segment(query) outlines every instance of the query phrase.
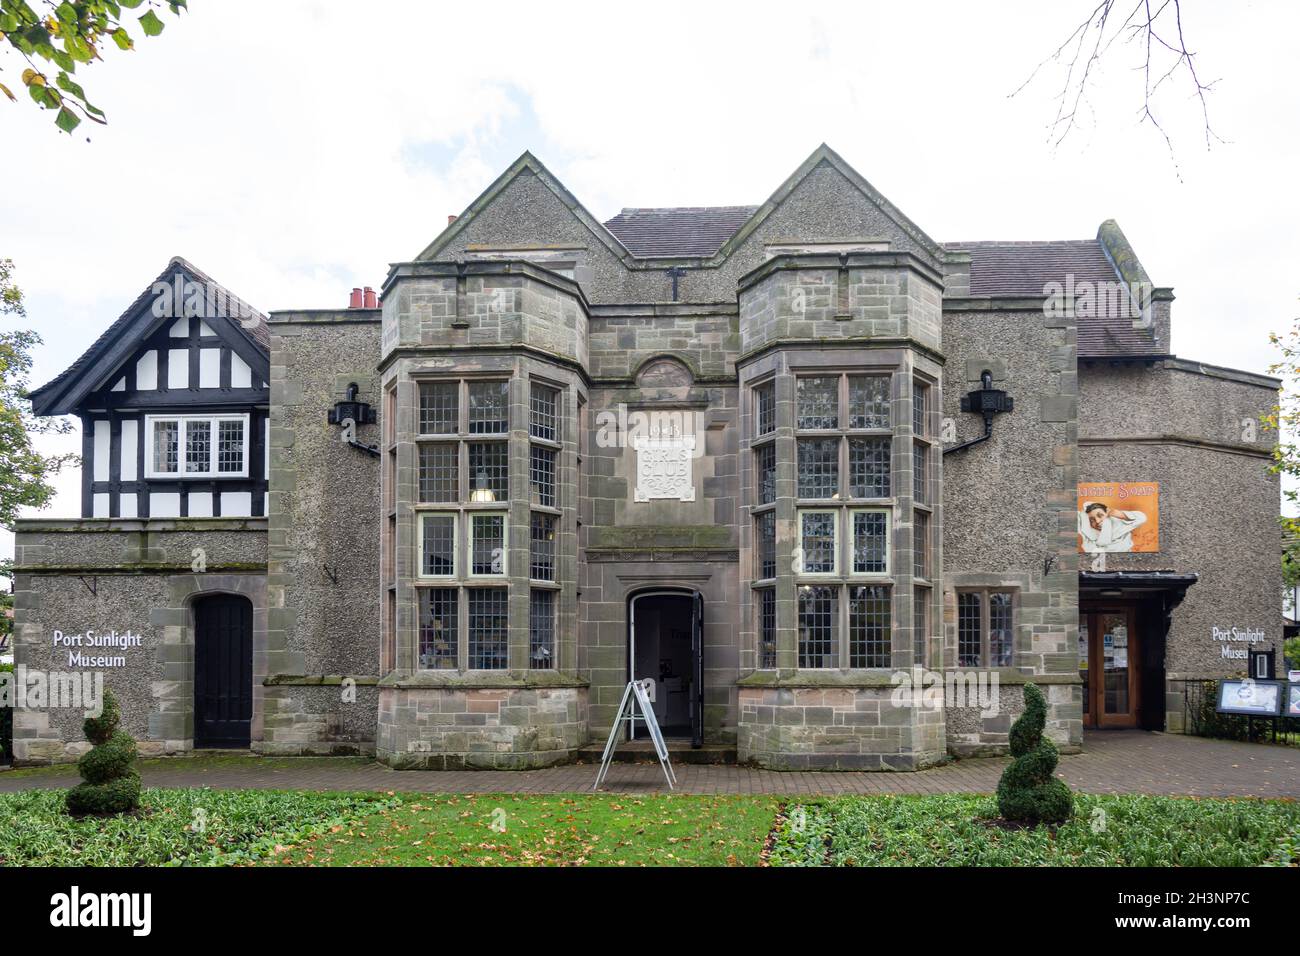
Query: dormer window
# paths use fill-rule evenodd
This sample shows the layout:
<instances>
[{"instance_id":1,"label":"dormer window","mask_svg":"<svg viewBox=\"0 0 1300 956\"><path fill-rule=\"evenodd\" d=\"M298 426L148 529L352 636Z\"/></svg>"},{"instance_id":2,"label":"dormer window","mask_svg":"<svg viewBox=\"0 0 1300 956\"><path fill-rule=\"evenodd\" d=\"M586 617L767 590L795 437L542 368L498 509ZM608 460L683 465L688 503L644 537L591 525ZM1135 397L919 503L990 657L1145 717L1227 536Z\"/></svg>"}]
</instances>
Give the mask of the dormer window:
<instances>
[{"instance_id":1,"label":"dormer window","mask_svg":"<svg viewBox=\"0 0 1300 956\"><path fill-rule=\"evenodd\" d=\"M248 476L249 415L243 414L212 416L146 416L147 450L146 477L154 479L169 478L242 478Z\"/></svg>"}]
</instances>

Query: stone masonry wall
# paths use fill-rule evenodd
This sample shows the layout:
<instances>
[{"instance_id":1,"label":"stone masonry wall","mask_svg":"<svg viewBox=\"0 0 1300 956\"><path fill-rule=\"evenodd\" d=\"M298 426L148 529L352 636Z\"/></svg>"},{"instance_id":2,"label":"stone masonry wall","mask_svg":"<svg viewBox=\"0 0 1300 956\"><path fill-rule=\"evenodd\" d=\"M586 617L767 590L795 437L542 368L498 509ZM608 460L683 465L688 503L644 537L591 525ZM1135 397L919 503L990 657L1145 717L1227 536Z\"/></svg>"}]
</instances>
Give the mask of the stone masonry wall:
<instances>
[{"instance_id":1,"label":"stone masonry wall","mask_svg":"<svg viewBox=\"0 0 1300 956\"><path fill-rule=\"evenodd\" d=\"M380 693L377 756L396 769L530 769L568 761L587 738L587 693L584 687L514 688L385 688Z\"/></svg>"},{"instance_id":2,"label":"stone masonry wall","mask_svg":"<svg viewBox=\"0 0 1300 956\"><path fill-rule=\"evenodd\" d=\"M749 760L763 767L784 770L916 770L935 764L944 758L944 710L896 706L891 700L890 686L874 687L789 687L771 688L741 687L740 692L740 738L737 749Z\"/></svg>"}]
</instances>

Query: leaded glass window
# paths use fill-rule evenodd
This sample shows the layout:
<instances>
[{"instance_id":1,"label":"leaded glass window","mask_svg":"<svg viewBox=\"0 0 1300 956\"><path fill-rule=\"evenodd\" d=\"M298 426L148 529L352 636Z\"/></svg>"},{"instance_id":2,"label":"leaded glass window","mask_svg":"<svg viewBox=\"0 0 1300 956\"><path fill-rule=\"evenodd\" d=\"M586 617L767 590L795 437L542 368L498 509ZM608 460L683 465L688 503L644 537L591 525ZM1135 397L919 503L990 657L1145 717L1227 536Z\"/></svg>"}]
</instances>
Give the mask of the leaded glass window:
<instances>
[{"instance_id":1,"label":"leaded glass window","mask_svg":"<svg viewBox=\"0 0 1300 956\"><path fill-rule=\"evenodd\" d=\"M553 669L555 665L555 591L535 588L530 590L529 623L529 666L534 669Z\"/></svg>"},{"instance_id":2,"label":"leaded glass window","mask_svg":"<svg viewBox=\"0 0 1300 956\"><path fill-rule=\"evenodd\" d=\"M797 428L802 429L835 429L839 427L839 376L828 376L824 377L798 377L797 382Z\"/></svg>"},{"instance_id":3,"label":"leaded glass window","mask_svg":"<svg viewBox=\"0 0 1300 956\"><path fill-rule=\"evenodd\" d=\"M451 443L426 443L419 446L419 501L423 503L444 503L459 501L458 445Z\"/></svg>"},{"instance_id":4,"label":"leaded glass window","mask_svg":"<svg viewBox=\"0 0 1300 956\"><path fill-rule=\"evenodd\" d=\"M508 381L479 382L473 381L468 383L468 430L470 434L496 434L508 431Z\"/></svg>"},{"instance_id":5,"label":"leaded glass window","mask_svg":"<svg viewBox=\"0 0 1300 956\"><path fill-rule=\"evenodd\" d=\"M849 438L849 495L854 498L886 498L890 496L891 482L891 439L887 437Z\"/></svg>"},{"instance_id":6,"label":"leaded glass window","mask_svg":"<svg viewBox=\"0 0 1300 956\"><path fill-rule=\"evenodd\" d=\"M838 496L839 468L838 454L840 441L836 438L804 438L798 440L798 496L804 499L832 499Z\"/></svg>"},{"instance_id":7,"label":"leaded glass window","mask_svg":"<svg viewBox=\"0 0 1300 956\"><path fill-rule=\"evenodd\" d=\"M839 616L838 607L839 589L831 586L807 586L798 588L798 646L799 668L834 668L838 666L839 648Z\"/></svg>"},{"instance_id":8,"label":"leaded glass window","mask_svg":"<svg viewBox=\"0 0 1300 956\"><path fill-rule=\"evenodd\" d=\"M887 585L850 587L849 622L849 666L853 668L883 668L891 666L891 590Z\"/></svg>"},{"instance_id":9,"label":"leaded glass window","mask_svg":"<svg viewBox=\"0 0 1300 956\"><path fill-rule=\"evenodd\" d=\"M508 665L508 593L506 588L467 588L469 669L506 669Z\"/></svg>"},{"instance_id":10,"label":"leaded glass window","mask_svg":"<svg viewBox=\"0 0 1300 956\"><path fill-rule=\"evenodd\" d=\"M455 669L458 665L458 591L454 588L423 588L419 590L420 598L419 639L419 666L423 669Z\"/></svg>"}]
</instances>

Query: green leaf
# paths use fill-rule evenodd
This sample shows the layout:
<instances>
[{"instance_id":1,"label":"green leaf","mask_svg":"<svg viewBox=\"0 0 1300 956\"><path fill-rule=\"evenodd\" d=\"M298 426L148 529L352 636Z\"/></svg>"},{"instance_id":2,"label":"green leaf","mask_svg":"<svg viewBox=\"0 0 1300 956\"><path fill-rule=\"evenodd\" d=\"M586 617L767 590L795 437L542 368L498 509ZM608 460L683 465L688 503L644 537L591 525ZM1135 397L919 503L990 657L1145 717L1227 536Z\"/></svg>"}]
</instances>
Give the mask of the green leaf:
<instances>
[{"instance_id":1,"label":"green leaf","mask_svg":"<svg viewBox=\"0 0 1300 956\"><path fill-rule=\"evenodd\" d=\"M125 28L119 27L110 34L118 47L123 50L130 50L134 46L133 42Z\"/></svg>"},{"instance_id":2,"label":"green leaf","mask_svg":"<svg viewBox=\"0 0 1300 956\"><path fill-rule=\"evenodd\" d=\"M56 78L56 82L59 88L81 100L85 100L85 94L83 88L66 74L61 72Z\"/></svg>"},{"instance_id":3,"label":"green leaf","mask_svg":"<svg viewBox=\"0 0 1300 956\"><path fill-rule=\"evenodd\" d=\"M138 18L146 36L157 36L163 31L164 27L163 23L152 10L148 10L145 14Z\"/></svg>"},{"instance_id":4,"label":"green leaf","mask_svg":"<svg viewBox=\"0 0 1300 956\"><path fill-rule=\"evenodd\" d=\"M60 109L55 121L58 128L65 132L70 133L80 124L81 120L69 109L65 106Z\"/></svg>"}]
</instances>

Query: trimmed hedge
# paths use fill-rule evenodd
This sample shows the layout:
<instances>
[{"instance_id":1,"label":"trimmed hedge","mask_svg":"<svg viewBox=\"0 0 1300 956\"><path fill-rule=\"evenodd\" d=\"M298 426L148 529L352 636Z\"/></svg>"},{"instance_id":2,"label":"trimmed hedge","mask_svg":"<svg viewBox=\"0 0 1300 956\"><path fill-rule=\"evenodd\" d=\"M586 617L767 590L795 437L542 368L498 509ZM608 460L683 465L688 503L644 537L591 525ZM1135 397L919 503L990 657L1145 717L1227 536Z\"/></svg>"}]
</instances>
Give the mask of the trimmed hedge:
<instances>
[{"instance_id":1,"label":"trimmed hedge","mask_svg":"<svg viewBox=\"0 0 1300 956\"><path fill-rule=\"evenodd\" d=\"M1061 824L1070 818L1073 808L1073 796L1067 785L1052 775L1060 758L1055 744L1043 735L1046 716L1046 700L1035 684L1027 683L1024 687L1025 710L1013 725L1010 734L1010 744L1013 760L1003 773L997 788L997 801L1000 812L1006 820L1035 825L1042 823Z\"/></svg>"},{"instance_id":2,"label":"trimmed hedge","mask_svg":"<svg viewBox=\"0 0 1300 956\"><path fill-rule=\"evenodd\" d=\"M74 815L109 815L133 811L138 808L140 799L140 778L134 767L137 756L136 742L126 733L117 729L120 718L120 708L112 692L105 689L100 716L86 718L83 725L84 734L95 746L78 760L78 769L84 782L67 792L65 802L68 812Z\"/></svg>"}]
</instances>

